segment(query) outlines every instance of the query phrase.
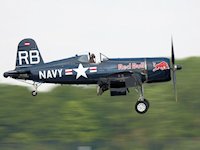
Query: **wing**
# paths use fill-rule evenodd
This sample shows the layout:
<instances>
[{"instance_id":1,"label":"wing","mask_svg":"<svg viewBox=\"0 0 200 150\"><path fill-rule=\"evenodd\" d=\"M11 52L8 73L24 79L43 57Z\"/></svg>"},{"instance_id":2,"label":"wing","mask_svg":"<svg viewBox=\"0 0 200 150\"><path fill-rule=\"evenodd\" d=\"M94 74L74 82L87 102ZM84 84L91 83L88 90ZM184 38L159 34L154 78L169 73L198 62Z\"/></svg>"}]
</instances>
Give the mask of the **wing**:
<instances>
[{"instance_id":1,"label":"wing","mask_svg":"<svg viewBox=\"0 0 200 150\"><path fill-rule=\"evenodd\" d=\"M128 72L121 72L109 75L108 77L100 79L98 83L98 85L99 85L97 90L97 94L100 95L105 91L109 89L110 89L111 96L122 95L126 95L129 87L134 87L141 86L144 81L145 76L142 74L138 72L132 72L126 71Z\"/></svg>"}]
</instances>

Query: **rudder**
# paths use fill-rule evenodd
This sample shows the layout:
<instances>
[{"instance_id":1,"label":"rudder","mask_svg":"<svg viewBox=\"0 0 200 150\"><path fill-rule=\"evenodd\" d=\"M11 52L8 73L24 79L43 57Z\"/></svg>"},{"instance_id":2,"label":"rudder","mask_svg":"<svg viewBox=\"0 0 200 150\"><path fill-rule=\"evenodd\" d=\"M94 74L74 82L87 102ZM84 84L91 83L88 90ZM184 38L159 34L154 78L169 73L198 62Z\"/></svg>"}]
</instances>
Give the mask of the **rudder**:
<instances>
[{"instance_id":1,"label":"rudder","mask_svg":"<svg viewBox=\"0 0 200 150\"><path fill-rule=\"evenodd\" d=\"M39 64L43 64L44 63L38 48L36 42L32 39L23 39L18 45L17 55L16 62L16 68L23 67L29 67L33 65Z\"/></svg>"}]
</instances>

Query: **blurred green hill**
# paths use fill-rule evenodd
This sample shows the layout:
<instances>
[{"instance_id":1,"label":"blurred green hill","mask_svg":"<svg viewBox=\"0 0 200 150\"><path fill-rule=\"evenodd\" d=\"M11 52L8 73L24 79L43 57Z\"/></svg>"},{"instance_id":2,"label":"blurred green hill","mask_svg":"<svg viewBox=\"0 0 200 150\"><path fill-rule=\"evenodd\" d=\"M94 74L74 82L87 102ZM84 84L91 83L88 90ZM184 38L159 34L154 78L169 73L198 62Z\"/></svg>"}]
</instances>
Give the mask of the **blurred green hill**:
<instances>
[{"instance_id":1,"label":"blurred green hill","mask_svg":"<svg viewBox=\"0 0 200 150\"><path fill-rule=\"evenodd\" d=\"M176 103L173 94L173 86L171 82L159 84L145 84L145 96L150 102L150 108L147 114L143 115L137 114L134 109L135 103L138 98L137 94L133 88L128 96L110 97L108 91L102 96L96 96L96 89L92 87L88 88L69 86L65 86L59 87L47 93L41 93L36 97L32 97L29 90L23 87L6 85L0 85L0 150L55 150L77 150L77 147L82 145L91 146L95 150L173 150L177 149L186 150L195 150L200 149L200 89L199 91L200 83L199 79L200 75L200 58L195 57L177 61L177 63L183 65L183 70L177 72L178 102Z\"/></svg>"}]
</instances>

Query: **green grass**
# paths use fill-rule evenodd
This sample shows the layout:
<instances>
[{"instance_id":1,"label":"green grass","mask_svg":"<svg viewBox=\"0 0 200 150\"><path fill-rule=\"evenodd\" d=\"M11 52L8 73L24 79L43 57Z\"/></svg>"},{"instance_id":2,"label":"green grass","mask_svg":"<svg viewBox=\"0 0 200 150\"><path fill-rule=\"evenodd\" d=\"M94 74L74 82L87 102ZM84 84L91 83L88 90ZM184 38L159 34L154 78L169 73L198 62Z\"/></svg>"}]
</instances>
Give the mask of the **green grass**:
<instances>
[{"instance_id":1,"label":"green grass","mask_svg":"<svg viewBox=\"0 0 200 150\"><path fill-rule=\"evenodd\" d=\"M200 148L200 121L199 117L200 111L199 89L200 85L199 79L200 75L200 58L196 57L177 61L184 67L182 71L177 72L178 102L176 103L173 94L173 86L171 82L159 84L151 84L145 85L145 96L150 102L150 108L147 114L143 115L137 114L134 109L134 106L138 96L133 89L128 96L110 97L108 92L104 93L103 96L96 96L96 88L85 88L69 86L58 87L52 91L45 93L41 93L36 97L32 97L29 90L23 87L4 85L0 85L0 149L5 150L36 150L52 150L56 149L67 150L76 150L79 145L91 145L96 150L162 150L173 150L177 149L186 150L195 150Z\"/></svg>"}]
</instances>

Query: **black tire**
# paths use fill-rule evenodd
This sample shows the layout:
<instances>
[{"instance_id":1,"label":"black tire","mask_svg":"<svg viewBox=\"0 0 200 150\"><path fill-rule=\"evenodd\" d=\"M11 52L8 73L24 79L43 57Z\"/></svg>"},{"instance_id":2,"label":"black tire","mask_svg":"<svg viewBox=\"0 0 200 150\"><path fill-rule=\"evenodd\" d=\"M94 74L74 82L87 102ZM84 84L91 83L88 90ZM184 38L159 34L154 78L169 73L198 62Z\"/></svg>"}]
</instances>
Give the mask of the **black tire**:
<instances>
[{"instance_id":1,"label":"black tire","mask_svg":"<svg viewBox=\"0 0 200 150\"><path fill-rule=\"evenodd\" d=\"M37 91L32 91L32 96L37 96Z\"/></svg>"},{"instance_id":2,"label":"black tire","mask_svg":"<svg viewBox=\"0 0 200 150\"><path fill-rule=\"evenodd\" d=\"M150 105L149 101L146 99L144 99L144 101L147 105L149 110Z\"/></svg>"},{"instance_id":3,"label":"black tire","mask_svg":"<svg viewBox=\"0 0 200 150\"><path fill-rule=\"evenodd\" d=\"M149 107L148 108L148 103L145 101L137 101L135 105L135 109L137 113L142 114L146 113Z\"/></svg>"}]
</instances>

